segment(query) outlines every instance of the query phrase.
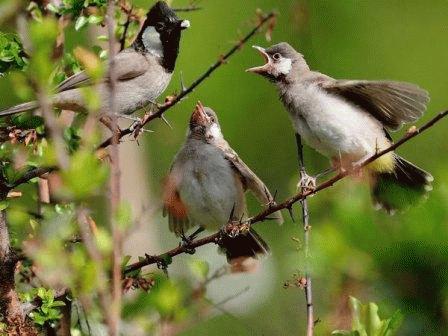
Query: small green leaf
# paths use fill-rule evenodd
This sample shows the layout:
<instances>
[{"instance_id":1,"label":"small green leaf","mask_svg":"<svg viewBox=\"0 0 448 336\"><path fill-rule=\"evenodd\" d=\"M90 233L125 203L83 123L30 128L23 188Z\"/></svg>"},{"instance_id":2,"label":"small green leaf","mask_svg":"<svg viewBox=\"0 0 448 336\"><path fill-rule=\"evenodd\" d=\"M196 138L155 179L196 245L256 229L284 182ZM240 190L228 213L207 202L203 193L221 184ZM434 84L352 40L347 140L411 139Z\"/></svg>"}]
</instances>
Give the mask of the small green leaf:
<instances>
[{"instance_id":1,"label":"small green leaf","mask_svg":"<svg viewBox=\"0 0 448 336\"><path fill-rule=\"evenodd\" d=\"M47 10L56 14L59 14L60 9L54 4L53 3L49 3L46 8L47 8Z\"/></svg>"},{"instance_id":2,"label":"small green leaf","mask_svg":"<svg viewBox=\"0 0 448 336\"><path fill-rule=\"evenodd\" d=\"M190 260L188 264L190 269L190 270L196 278L201 281L204 281L207 277L209 273L210 267L208 263L202 260L196 259L192 260Z\"/></svg>"},{"instance_id":3,"label":"small green leaf","mask_svg":"<svg viewBox=\"0 0 448 336\"><path fill-rule=\"evenodd\" d=\"M82 28L88 24L88 19L84 16L79 16L75 23L75 30L79 31Z\"/></svg>"},{"instance_id":4,"label":"small green leaf","mask_svg":"<svg viewBox=\"0 0 448 336\"><path fill-rule=\"evenodd\" d=\"M88 22L91 24L96 24L101 23L104 19L104 17L102 16L91 15L90 17L89 15Z\"/></svg>"}]
</instances>

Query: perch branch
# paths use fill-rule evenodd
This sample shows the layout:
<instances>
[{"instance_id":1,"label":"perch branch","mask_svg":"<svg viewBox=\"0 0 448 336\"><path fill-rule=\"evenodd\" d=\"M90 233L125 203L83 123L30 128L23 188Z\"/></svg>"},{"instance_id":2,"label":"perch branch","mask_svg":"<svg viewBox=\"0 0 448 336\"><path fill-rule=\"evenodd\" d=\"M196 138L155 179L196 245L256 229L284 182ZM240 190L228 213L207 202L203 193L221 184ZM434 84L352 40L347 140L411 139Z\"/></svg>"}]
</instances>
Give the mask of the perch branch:
<instances>
[{"instance_id":1,"label":"perch branch","mask_svg":"<svg viewBox=\"0 0 448 336\"><path fill-rule=\"evenodd\" d=\"M121 288L121 262L123 234L117 222L116 218L120 202L120 184L119 149L118 124L116 110L116 94L117 76L115 64L116 47L115 34L115 21L114 17L115 11L115 0L109 0L107 10L107 23L109 47L109 79L108 83L109 97L109 114L112 128L110 157L111 161L110 188L110 206L111 212L110 223L113 246L111 256L112 273L111 286L111 304L107 321L110 335L117 336L119 332L119 328L121 312L122 291Z\"/></svg>"},{"instance_id":2,"label":"perch branch","mask_svg":"<svg viewBox=\"0 0 448 336\"><path fill-rule=\"evenodd\" d=\"M306 196L300 200L302 211L302 219L304 234L304 242L305 264L305 277L306 281L305 290L306 307L307 315L307 336L313 336L314 332L314 311L312 295L312 287L311 276L309 270L309 251L310 247L309 244L311 232L311 227L309 224L309 217L308 204ZM301 182L307 175L304 162L303 147L301 136L296 132L296 142L298 155L299 169ZM307 187L303 185L301 187L301 193L306 193Z\"/></svg>"},{"instance_id":3,"label":"perch branch","mask_svg":"<svg viewBox=\"0 0 448 336\"><path fill-rule=\"evenodd\" d=\"M219 57L219 59L212 65L187 88L182 88L182 91L171 100L163 105L155 112L151 114L146 114L143 118L140 127L142 127L151 121L157 118L161 118L166 111L178 103L188 95L206 79L217 69L222 65L236 52L241 49L248 40L253 37L264 24L274 18L276 14L272 12L261 18L258 24L245 36L239 41L225 54ZM134 128L130 126L130 127L119 131L118 136L119 139L134 132ZM105 148L112 144L113 137L110 137L101 144L98 148Z\"/></svg>"},{"instance_id":4,"label":"perch branch","mask_svg":"<svg viewBox=\"0 0 448 336\"><path fill-rule=\"evenodd\" d=\"M332 186L337 182L350 174L355 173L370 163L374 161L383 155L394 150L402 145L430 128L442 119L448 115L448 109L440 113L419 128L412 127L401 139L389 147L377 153L366 160L362 163L354 167L350 172L345 170L340 172L335 176L320 184L313 190L308 190L304 192L300 192L281 203L272 205L248 220L244 223L250 225L267 220L271 214L284 209L291 209L294 204L306 198ZM151 256L147 255L145 259L127 266L124 270L124 275L152 264L163 264L167 257L171 258L184 253L188 253L193 248L197 248L204 245L212 243L217 243L223 233L218 232L203 238L193 241L190 246L181 245L157 256Z\"/></svg>"}]
</instances>

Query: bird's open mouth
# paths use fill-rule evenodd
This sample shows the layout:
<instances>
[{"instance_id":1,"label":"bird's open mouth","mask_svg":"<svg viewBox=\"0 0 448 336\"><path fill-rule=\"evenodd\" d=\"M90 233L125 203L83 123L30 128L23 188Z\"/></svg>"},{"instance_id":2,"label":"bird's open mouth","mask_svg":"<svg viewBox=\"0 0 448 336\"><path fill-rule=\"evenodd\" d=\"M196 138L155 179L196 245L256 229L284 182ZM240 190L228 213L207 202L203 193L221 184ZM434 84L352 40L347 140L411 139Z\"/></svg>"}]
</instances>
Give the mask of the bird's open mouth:
<instances>
[{"instance_id":1,"label":"bird's open mouth","mask_svg":"<svg viewBox=\"0 0 448 336\"><path fill-rule=\"evenodd\" d=\"M198 125L205 125L208 123L209 119L209 118L206 112L205 112L203 104L199 101L198 101L194 110L191 117L191 122L192 122Z\"/></svg>"},{"instance_id":2,"label":"bird's open mouth","mask_svg":"<svg viewBox=\"0 0 448 336\"><path fill-rule=\"evenodd\" d=\"M265 62L265 64L260 66L250 68L246 70L247 72L260 73L258 74L266 73L268 70L271 64L271 61L269 56L264 48L257 46L253 46L254 49L258 50L260 54L263 58Z\"/></svg>"}]
</instances>

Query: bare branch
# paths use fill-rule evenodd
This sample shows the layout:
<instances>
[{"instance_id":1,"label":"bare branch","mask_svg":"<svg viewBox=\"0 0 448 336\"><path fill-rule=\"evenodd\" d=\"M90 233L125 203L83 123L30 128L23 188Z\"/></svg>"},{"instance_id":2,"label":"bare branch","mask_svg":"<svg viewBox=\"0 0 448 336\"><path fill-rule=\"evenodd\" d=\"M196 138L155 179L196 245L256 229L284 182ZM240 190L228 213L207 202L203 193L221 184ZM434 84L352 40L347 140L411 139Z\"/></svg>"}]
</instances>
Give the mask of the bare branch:
<instances>
[{"instance_id":1,"label":"bare branch","mask_svg":"<svg viewBox=\"0 0 448 336\"><path fill-rule=\"evenodd\" d=\"M254 36L265 23L273 19L277 15L272 12L267 15L262 17L257 25L244 37L233 46L227 53L222 56L200 76L188 87L180 92L174 99L170 100L159 108L156 112L145 115L139 127L142 127L151 121L162 116L163 113L178 103L189 94L214 72L217 69L222 65L236 52L241 49L248 40ZM118 135L119 139L134 132L134 128L129 126L128 128L121 130ZM111 137L101 144L98 148L105 148L111 145L113 138Z\"/></svg>"},{"instance_id":2,"label":"bare branch","mask_svg":"<svg viewBox=\"0 0 448 336\"><path fill-rule=\"evenodd\" d=\"M199 6L193 5L189 6L180 8L174 8L172 9L176 12L188 12L202 10L203 8Z\"/></svg>"},{"instance_id":3,"label":"bare branch","mask_svg":"<svg viewBox=\"0 0 448 336\"><path fill-rule=\"evenodd\" d=\"M304 241L305 263L305 278L306 282L305 289L306 309L307 313L307 336L313 336L314 332L314 311L312 295L312 286L311 277L309 271L309 248L310 234L311 227L309 224L309 216L307 198L305 197L300 201L302 208L302 221L304 233ZM307 177L304 160L303 151L303 146L301 136L296 132L296 142L298 154L299 168L300 176L301 180ZM306 186L302 186L301 191L302 195L307 190Z\"/></svg>"},{"instance_id":4,"label":"bare branch","mask_svg":"<svg viewBox=\"0 0 448 336\"><path fill-rule=\"evenodd\" d=\"M30 170L25 173L19 178L10 185L8 187L10 190L15 188L21 185L22 184L26 183L33 179L37 177L40 177L56 169L56 167L38 167Z\"/></svg>"},{"instance_id":5,"label":"bare branch","mask_svg":"<svg viewBox=\"0 0 448 336\"><path fill-rule=\"evenodd\" d=\"M111 257L112 261L111 304L108 321L109 334L112 336L118 336L121 311L121 301L122 297L121 282L121 265L122 243L122 233L116 220L116 216L120 202L120 178L119 155L119 130L116 109L116 90L117 76L115 67L116 43L114 35L115 29L115 22L114 18L115 10L115 0L109 0L107 10L107 22L109 46L109 79L108 83L109 95L109 116L111 120L112 132L111 141L112 147L110 151L111 166L110 187L111 229L113 245L112 253Z\"/></svg>"},{"instance_id":6,"label":"bare branch","mask_svg":"<svg viewBox=\"0 0 448 336\"><path fill-rule=\"evenodd\" d=\"M283 202L269 207L264 210L257 215L247 220L244 224L249 225L265 221L271 214L284 209L291 209L292 205L306 198L332 186L337 182L350 174L354 174L370 163L382 156L394 150L418 135L429 129L442 119L448 115L448 110L441 112L429 121L419 128L412 128L412 131L407 133L398 141L386 149L377 153L369 158L361 164L353 168L352 172L342 171L333 177L320 184L313 190L308 189L307 191L299 193L289 198ZM218 242L223 232L218 232L203 238L194 241L188 246L182 245L157 256L147 256L146 259L127 266L124 271L124 275L149 265L163 262L167 257L171 258L187 252L193 248L197 248L204 245Z\"/></svg>"}]
</instances>

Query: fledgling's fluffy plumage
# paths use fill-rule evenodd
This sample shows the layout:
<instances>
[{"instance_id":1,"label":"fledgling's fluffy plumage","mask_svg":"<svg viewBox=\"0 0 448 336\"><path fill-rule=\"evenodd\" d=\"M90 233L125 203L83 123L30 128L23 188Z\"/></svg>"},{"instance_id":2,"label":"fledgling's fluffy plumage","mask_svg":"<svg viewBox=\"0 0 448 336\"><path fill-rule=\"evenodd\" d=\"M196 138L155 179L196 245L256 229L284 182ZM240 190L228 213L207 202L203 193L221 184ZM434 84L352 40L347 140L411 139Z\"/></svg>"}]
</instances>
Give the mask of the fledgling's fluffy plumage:
<instances>
[{"instance_id":1,"label":"fledgling's fluffy plumage","mask_svg":"<svg viewBox=\"0 0 448 336\"><path fill-rule=\"evenodd\" d=\"M231 220L240 220L246 218L247 214L246 204L244 192L249 188L261 203L265 206L274 200L264 184L237 155L223 137L217 117L214 111L198 103L191 117L189 133L186 142L176 155L164 187L164 208L169 218L170 230L178 235L182 234L192 227L196 226L215 231L222 229ZM266 253L268 245L252 230L246 235L241 235L235 238L226 238L222 243L229 262L240 261L248 257L255 257L260 253ZM276 217L282 221L280 212Z\"/></svg>"},{"instance_id":2,"label":"fledgling's fluffy plumage","mask_svg":"<svg viewBox=\"0 0 448 336\"><path fill-rule=\"evenodd\" d=\"M132 46L118 53L114 58L117 81L116 88L116 111L121 114L129 114L154 102L161 95L168 85L171 79L179 49L179 44L182 30L189 27L189 22L185 20L180 20L172 9L163 1L159 1L151 8L137 37ZM52 97L52 105L58 108L79 111L85 110L85 103L82 88L90 87L92 82L86 72L82 71L66 79L56 89L57 93ZM99 94L101 102L100 112L107 112L109 101L108 77L106 76L95 88ZM0 116L4 116L35 109L39 107L38 103L34 101L25 103L0 111Z\"/></svg>"},{"instance_id":3,"label":"fledgling's fluffy plumage","mask_svg":"<svg viewBox=\"0 0 448 336\"><path fill-rule=\"evenodd\" d=\"M429 97L426 91L413 84L393 81L337 80L315 71L311 71L303 56L286 43L280 43L267 49L255 47L265 59L266 64L247 70L265 76L276 85L281 99L290 115L295 129L310 146L331 159L334 165L341 165L347 169L391 145L392 141L386 129L396 130L404 123L416 121L425 112ZM372 186L372 195L376 204L388 211L405 208L412 204L431 187L432 176L391 151L366 167L370 174Z\"/></svg>"}]
</instances>

